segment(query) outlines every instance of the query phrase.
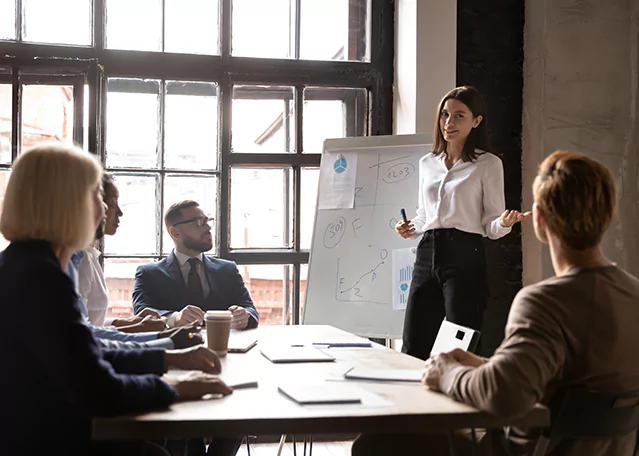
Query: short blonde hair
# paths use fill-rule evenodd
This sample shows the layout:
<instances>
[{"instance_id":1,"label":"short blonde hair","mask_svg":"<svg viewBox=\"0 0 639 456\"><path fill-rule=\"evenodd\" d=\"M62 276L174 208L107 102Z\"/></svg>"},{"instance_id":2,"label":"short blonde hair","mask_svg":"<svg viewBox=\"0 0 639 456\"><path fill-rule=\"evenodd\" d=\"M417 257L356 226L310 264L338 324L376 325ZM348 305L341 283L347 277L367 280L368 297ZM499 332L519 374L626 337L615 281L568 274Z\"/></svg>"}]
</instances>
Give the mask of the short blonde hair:
<instances>
[{"instance_id":1,"label":"short blonde hair","mask_svg":"<svg viewBox=\"0 0 639 456\"><path fill-rule=\"evenodd\" d=\"M101 167L93 157L73 145L58 143L42 143L22 153L13 165L4 200L4 206L0 220L0 231L6 239L12 242L26 240L45 240L55 245L67 247L79 250L88 247L94 239L96 229L94 212L91 203L92 191L100 184L102 173Z\"/></svg>"},{"instance_id":2,"label":"short blonde hair","mask_svg":"<svg viewBox=\"0 0 639 456\"><path fill-rule=\"evenodd\" d=\"M612 174L601 162L580 153L565 151L556 151L544 160L540 166L533 187L535 203L543 210L549 230L558 237L568 247L577 251L597 246L611 222L615 213L616 189Z\"/></svg>"}]
</instances>

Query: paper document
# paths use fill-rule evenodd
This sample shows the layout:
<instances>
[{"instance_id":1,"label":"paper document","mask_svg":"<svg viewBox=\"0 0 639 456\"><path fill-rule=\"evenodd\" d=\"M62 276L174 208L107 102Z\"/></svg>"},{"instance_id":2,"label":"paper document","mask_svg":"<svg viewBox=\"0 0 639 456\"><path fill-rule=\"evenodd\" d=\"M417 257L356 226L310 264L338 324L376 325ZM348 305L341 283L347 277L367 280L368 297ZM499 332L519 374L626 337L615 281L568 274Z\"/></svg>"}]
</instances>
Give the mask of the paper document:
<instances>
[{"instance_id":1,"label":"paper document","mask_svg":"<svg viewBox=\"0 0 639 456\"><path fill-rule=\"evenodd\" d=\"M306 347L274 346L263 347L260 351L262 355L274 363L295 363L318 362L331 362L336 361L334 357L314 347Z\"/></svg>"},{"instance_id":2,"label":"paper document","mask_svg":"<svg viewBox=\"0 0 639 456\"><path fill-rule=\"evenodd\" d=\"M318 209L349 209L354 207L355 187L357 164L357 152L324 152L321 162Z\"/></svg>"},{"instance_id":3,"label":"paper document","mask_svg":"<svg viewBox=\"0 0 639 456\"><path fill-rule=\"evenodd\" d=\"M360 403L362 395L360 390L356 388L333 383L329 384L317 385L291 384L278 386L278 390L291 399L300 404L337 404Z\"/></svg>"},{"instance_id":4,"label":"paper document","mask_svg":"<svg viewBox=\"0 0 639 456\"><path fill-rule=\"evenodd\" d=\"M389 381L414 382L417 383L421 382L423 373L423 369L379 369L360 367L356 367L343 374L346 379L366 380Z\"/></svg>"},{"instance_id":5,"label":"paper document","mask_svg":"<svg viewBox=\"0 0 639 456\"><path fill-rule=\"evenodd\" d=\"M393 310L405 310L407 302L416 258L416 249L412 247L403 249L396 249L392 251L392 302Z\"/></svg>"}]
</instances>

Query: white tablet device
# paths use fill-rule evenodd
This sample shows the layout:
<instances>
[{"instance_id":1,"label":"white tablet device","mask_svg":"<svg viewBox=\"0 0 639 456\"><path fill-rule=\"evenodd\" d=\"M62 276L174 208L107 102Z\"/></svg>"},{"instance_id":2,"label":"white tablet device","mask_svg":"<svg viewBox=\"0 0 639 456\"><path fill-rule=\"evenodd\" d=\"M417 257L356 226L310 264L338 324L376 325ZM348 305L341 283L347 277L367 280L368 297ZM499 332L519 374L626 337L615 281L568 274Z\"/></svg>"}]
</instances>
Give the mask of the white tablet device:
<instances>
[{"instance_id":1,"label":"white tablet device","mask_svg":"<svg viewBox=\"0 0 639 456\"><path fill-rule=\"evenodd\" d=\"M458 325L447 320L444 320L441 325L431 353L434 354L449 352L457 348L467 351L473 351L477 346L481 332L467 327Z\"/></svg>"}]
</instances>

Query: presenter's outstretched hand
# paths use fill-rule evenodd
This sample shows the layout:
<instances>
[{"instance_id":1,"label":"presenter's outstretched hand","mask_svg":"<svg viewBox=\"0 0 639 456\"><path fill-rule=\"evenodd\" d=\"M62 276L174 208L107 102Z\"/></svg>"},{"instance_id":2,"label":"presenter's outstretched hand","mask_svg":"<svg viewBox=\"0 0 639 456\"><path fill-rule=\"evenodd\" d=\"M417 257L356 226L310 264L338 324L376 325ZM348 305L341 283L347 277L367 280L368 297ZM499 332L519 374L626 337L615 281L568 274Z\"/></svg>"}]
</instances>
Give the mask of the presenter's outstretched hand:
<instances>
[{"instance_id":1,"label":"presenter's outstretched hand","mask_svg":"<svg viewBox=\"0 0 639 456\"><path fill-rule=\"evenodd\" d=\"M507 210L501 215L500 224L504 227L512 227L516 223L520 222L529 217L533 213L530 211L524 212L522 213L518 211L514 210Z\"/></svg>"},{"instance_id":2,"label":"presenter's outstretched hand","mask_svg":"<svg viewBox=\"0 0 639 456\"><path fill-rule=\"evenodd\" d=\"M414 235L415 231L414 225L411 222L411 220L408 220L405 222L402 220L395 225L395 230L402 238L407 239L411 238Z\"/></svg>"}]
</instances>

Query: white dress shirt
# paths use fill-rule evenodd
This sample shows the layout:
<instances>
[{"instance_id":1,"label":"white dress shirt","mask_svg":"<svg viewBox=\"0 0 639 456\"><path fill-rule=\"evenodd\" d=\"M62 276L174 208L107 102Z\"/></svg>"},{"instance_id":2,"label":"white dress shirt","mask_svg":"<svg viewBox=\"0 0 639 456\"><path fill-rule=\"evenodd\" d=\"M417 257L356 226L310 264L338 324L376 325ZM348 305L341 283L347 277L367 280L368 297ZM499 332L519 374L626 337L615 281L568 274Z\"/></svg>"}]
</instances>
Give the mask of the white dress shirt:
<instances>
[{"instance_id":1,"label":"white dress shirt","mask_svg":"<svg viewBox=\"0 0 639 456\"><path fill-rule=\"evenodd\" d=\"M481 153L474 162L458 161L448 170L445 163L446 153L442 153L437 156L430 153L421 158L419 165L419 205L416 216L412 221L415 227L415 239L429 229L455 228L461 231L478 234L493 239L497 239L509 233L512 228L500 226L500 218L505 209L503 168L500 158L490 153Z\"/></svg>"},{"instance_id":2,"label":"white dress shirt","mask_svg":"<svg viewBox=\"0 0 639 456\"><path fill-rule=\"evenodd\" d=\"M178 261L183 279L186 286L188 286L188 276L190 272L191 266L188 262L189 259L194 258L198 258L200 261L197 267L197 272L201 282L204 298L206 299L210 293L210 289L204 269L203 260L203 254L201 253L195 257L191 257L180 252L174 249L173 252ZM167 324L171 327L175 327L175 320L177 312L172 312L167 319Z\"/></svg>"},{"instance_id":3,"label":"white dress shirt","mask_svg":"<svg viewBox=\"0 0 639 456\"><path fill-rule=\"evenodd\" d=\"M92 247L84 251L84 255L78 267L78 291L87 309L89 321L95 326L102 326L111 322L106 322L106 318L109 301L109 293L101 266L99 260L101 253L97 248Z\"/></svg>"}]
</instances>

